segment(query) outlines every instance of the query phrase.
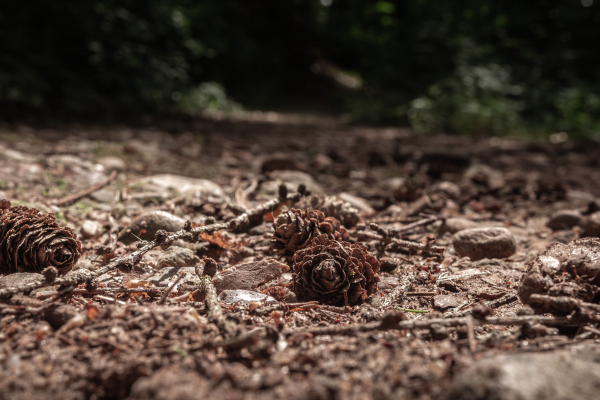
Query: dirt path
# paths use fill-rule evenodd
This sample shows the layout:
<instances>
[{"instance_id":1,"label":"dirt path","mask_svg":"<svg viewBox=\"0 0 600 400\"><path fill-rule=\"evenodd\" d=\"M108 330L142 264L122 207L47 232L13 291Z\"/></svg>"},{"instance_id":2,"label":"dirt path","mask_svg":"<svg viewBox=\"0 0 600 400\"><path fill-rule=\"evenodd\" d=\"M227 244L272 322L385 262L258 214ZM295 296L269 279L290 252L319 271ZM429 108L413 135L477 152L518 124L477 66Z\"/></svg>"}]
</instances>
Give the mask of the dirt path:
<instances>
[{"instance_id":1,"label":"dirt path","mask_svg":"<svg viewBox=\"0 0 600 400\"><path fill-rule=\"evenodd\" d=\"M594 141L550 143L511 138L473 139L449 136L416 136L403 129L357 127L332 119L266 113L233 120L165 120L156 126L98 127L87 125L47 127L3 126L0 130L0 199L54 213L59 226L72 228L83 247L72 272L80 285L51 285L3 298L0 304L0 392L8 399L118 399L283 398L287 399L490 398L550 398L588 398L598 383L599 293L600 243L583 237L600 237L600 143ZM28 265L10 266L6 255L21 251L0 237L0 290L46 279ZM144 248L139 239L152 241L161 228L163 246ZM140 258L109 268L137 250ZM293 207L321 210L303 213L288 211ZM179 240L169 243L174 231Z\"/></svg>"}]
</instances>

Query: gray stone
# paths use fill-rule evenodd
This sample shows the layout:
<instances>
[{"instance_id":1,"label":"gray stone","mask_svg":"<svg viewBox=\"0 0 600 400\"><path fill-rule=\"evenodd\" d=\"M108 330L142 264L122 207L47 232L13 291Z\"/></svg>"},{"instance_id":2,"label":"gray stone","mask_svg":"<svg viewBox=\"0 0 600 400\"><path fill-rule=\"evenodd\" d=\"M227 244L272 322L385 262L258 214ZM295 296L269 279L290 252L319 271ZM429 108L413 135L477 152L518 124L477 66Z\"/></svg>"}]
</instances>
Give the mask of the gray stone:
<instances>
[{"instance_id":1,"label":"gray stone","mask_svg":"<svg viewBox=\"0 0 600 400\"><path fill-rule=\"evenodd\" d=\"M201 376L199 373L181 368L177 365L173 365L160 370L148 377L143 377L135 381L132 387L128 400L169 400L173 399L184 400L203 400L211 397L214 392L210 385L210 381Z\"/></svg>"},{"instance_id":2,"label":"gray stone","mask_svg":"<svg viewBox=\"0 0 600 400\"><path fill-rule=\"evenodd\" d=\"M600 237L600 211L598 211L592 214L591 214L586 217L583 223L584 235L590 237Z\"/></svg>"},{"instance_id":3,"label":"gray stone","mask_svg":"<svg viewBox=\"0 0 600 400\"><path fill-rule=\"evenodd\" d=\"M193 250L176 246L172 246L158 259L158 267L160 268L165 266L169 266L178 268L185 267L190 267L195 265L200 262L200 259L198 258Z\"/></svg>"},{"instance_id":4,"label":"gray stone","mask_svg":"<svg viewBox=\"0 0 600 400\"><path fill-rule=\"evenodd\" d=\"M285 288L286 295L284 301L287 303L294 303L298 302L298 299L295 293L289 289L287 288Z\"/></svg>"},{"instance_id":5,"label":"gray stone","mask_svg":"<svg viewBox=\"0 0 600 400\"><path fill-rule=\"evenodd\" d=\"M332 166L333 166L333 160L328 156L324 154L320 153L316 155L315 155L311 163L311 166L319 171L325 171Z\"/></svg>"},{"instance_id":6,"label":"gray stone","mask_svg":"<svg viewBox=\"0 0 600 400\"><path fill-rule=\"evenodd\" d=\"M442 192L450 198L455 200L459 198L461 194L461 190L459 186L454 183L447 181L442 181L435 184L430 188L429 193L437 193Z\"/></svg>"},{"instance_id":7,"label":"gray stone","mask_svg":"<svg viewBox=\"0 0 600 400\"><path fill-rule=\"evenodd\" d=\"M468 181L473 183L485 185L490 191L498 190L505 186L505 181L502 172L501 172L483 164L478 164L470 167L466 170L464 174L464 178Z\"/></svg>"},{"instance_id":8,"label":"gray stone","mask_svg":"<svg viewBox=\"0 0 600 400\"><path fill-rule=\"evenodd\" d=\"M195 267L185 267L181 268L169 267L165 267L155 273L147 279L148 281L156 286L162 287L169 286L174 282L180 272L185 273L184 277L180 280L179 284L189 283L193 284L199 281L199 277L195 273Z\"/></svg>"},{"instance_id":9,"label":"gray stone","mask_svg":"<svg viewBox=\"0 0 600 400\"><path fill-rule=\"evenodd\" d=\"M85 139L81 137L74 137L72 136L60 141L55 144L54 153L70 153L74 154L83 153L90 153L96 151L98 147L98 143L94 141Z\"/></svg>"},{"instance_id":10,"label":"gray stone","mask_svg":"<svg viewBox=\"0 0 600 400\"><path fill-rule=\"evenodd\" d=\"M455 217L446 219L438 229L438 233L442 234L447 232L455 234L454 233L468 229L472 229L481 227L481 225L473 221L466 218L459 217Z\"/></svg>"},{"instance_id":11,"label":"gray stone","mask_svg":"<svg viewBox=\"0 0 600 400\"><path fill-rule=\"evenodd\" d=\"M566 200L579 202L587 205L590 202L594 201L594 196L590 193L585 191L573 190L567 190L566 196Z\"/></svg>"},{"instance_id":12,"label":"gray stone","mask_svg":"<svg viewBox=\"0 0 600 400\"><path fill-rule=\"evenodd\" d=\"M107 156L109 157L102 157L97 160L97 163L101 165L108 171L116 170L118 171L122 171L126 169L126 165L125 161L117 157L111 156Z\"/></svg>"},{"instance_id":13,"label":"gray stone","mask_svg":"<svg viewBox=\"0 0 600 400\"><path fill-rule=\"evenodd\" d=\"M277 170L305 170L306 168L300 163L294 159L292 155L283 153L276 153L268 156L263 160L261 168L261 172L264 173Z\"/></svg>"},{"instance_id":14,"label":"gray stone","mask_svg":"<svg viewBox=\"0 0 600 400\"><path fill-rule=\"evenodd\" d=\"M559 210L552 215L546 225L553 230L571 229L573 227L581 224L583 220L583 217L579 211L573 210Z\"/></svg>"},{"instance_id":15,"label":"gray stone","mask_svg":"<svg viewBox=\"0 0 600 400\"><path fill-rule=\"evenodd\" d=\"M222 189L218 184L206 179L199 179L176 175L168 174L163 174L142 178L132 183L132 186L150 184L155 187L165 190L171 190L182 196L193 197L208 197L210 201L217 202L221 202L226 200L226 196Z\"/></svg>"},{"instance_id":16,"label":"gray stone","mask_svg":"<svg viewBox=\"0 0 600 400\"><path fill-rule=\"evenodd\" d=\"M271 223L266 223L259 225L250 229L249 232L250 235L254 235L256 236L260 235L269 234L273 232L273 224Z\"/></svg>"},{"instance_id":17,"label":"gray stone","mask_svg":"<svg viewBox=\"0 0 600 400\"><path fill-rule=\"evenodd\" d=\"M508 229L500 227L492 227L490 228L479 228L463 230L455 234L452 238L452 243L456 252L462 257L470 257L473 262L484 258L508 258L516 252L516 243L512 234Z\"/></svg>"},{"instance_id":18,"label":"gray stone","mask_svg":"<svg viewBox=\"0 0 600 400\"><path fill-rule=\"evenodd\" d=\"M586 400L597 398L600 391L600 346L583 346L568 351L558 351L551 353L530 353L501 355L485 360L478 361L468 369L457 375L451 383L446 394L446 400L551 400Z\"/></svg>"},{"instance_id":19,"label":"gray stone","mask_svg":"<svg viewBox=\"0 0 600 400\"><path fill-rule=\"evenodd\" d=\"M16 150L10 149L0 149L0 157L8 160L20 162L34 162L37 160L34 156L27 154L22 153Z\"/></svg>"},{"instance_id":20,"label":"gray stone","mask_svg":"<svg viewBox=\"0 0 600 400\"><path fill-rule=\"evenodd\" d=\"M95 185L105 181L108 177L105 173L98 171L93 170L91 171L74 168L76 173L71 175L64 174L63 177L64 181L69 184L87 187Z\"/></svg>"},{"instance_id":21,"label":"gray stone","mask_svg":"<svg viewBox=\"0 0 600 400\"><path fill-rule=\"evenodd\" d=\"M44 308L41 314L41 318L48 323L55 329L62 327L65 323L78 314L78 311L72 306L68 304L53 304L48 307Z\"/></svg>"},{"instance_id":22,"label":"gray stone","mask_svg":"<svg viewBox=\"0 0 600 400\"><path fill-rule=\"evenodd\" d=\"M152 212L145 213L135 218L127 228L120 232L119 239L123 243L128 244L137 240L134 234L145 240L153 240L156 232L161 229L162 229L168 232L175 232L182 229L185 223L183 219L167 212L163 211L150 211Z\"/></svg>"},{"instance_id":23,"label":"gray stone","mask_svg":"<svg viewBox=\"0 0 600 400\"><path fill-rule=\"evenodd\" d=\"M444 310L448 308L454 308L458 307L463 304L467 297L455 295L437 295L433 297L433 303L435 308L439 309Z\"/></svg>"},{"instance_id":24,"label":"gray stone","mask_svg":"<svg viewBox=\"0 0 600 400\"><path fill-rule=\"evenodd\" d=\"M251 302L261 302L267 304L277 304L278 302L272 297L262 293L252 291L244 290L224 290L219 294L218 299L228 304L238 303L241 304L248 304Z\"/></svg>"},{"instance_id":25,"label":"gray stone","mask_svg":"<svg viewBox=\"0 0 600 400\"><path fill-rule=\"evenodd\" d=\"M290 192L295 192L300 184L304 184L309 191L314 194L320 194L324 193L322 187L315 181L311 175L305 172L293 170L277 170L271 172L269 176L272 180L279 181L274 183L276 194L280 183L284 182Z\"/></svg>"},{"instance_id":26,"label":"gray stone","mask_svg":"<svg viewBox=\"0 0 600 400\"><path fill-rule=\"evenodd\" d=\"M262 260L241 264L219 272L215 276L212 281L218 294L219 292L226 290L243 289L248 290L257 288L259 286L279 277L284 273L289 271L289 267L285 264L279 262L275 260Z\"/></svg>"},{"instance_id":27,"label":"gray stone","mask_svg":"<svg viewBox=\"0 0 600 400\"><path fill-rule=\"evenodd\" d=\"M156 202L163 203L168 200L173 198L173 195L168 191L162 190L159 188L154 191L145 191L141 193L133 193L127 196L130 201L131 200L136 201L143 204ZM148 186L143 189L150 189Z\"/></svg>"},{"instance_id":28,"label":"gray stone","mask_svg":"<svg viewBox=\"0 0 600 400\"><path fill-rule=\"evenodd\" d=\"M380 280L377 285L378 291L382 291L391 290L399 286L400 284L400 280L398 277L391 275L387 275L383 276L380 276Z\"/></svg>"},{"instance_id":29,"label":"gray stone","mask_svg":"<svg viewBox=\"0 0 600 400\"><path fill-rule=\"evenodd\" d=\"M93 238L101 235L103 231L103 226L96 221L85 220L82 225L80 231L81 236L85 239Z\"/></svg>"},{"instance_id":30,"label":"gray stone","mask_svg":"<svg viewBox=\"0 0 600 400\"><path fill-rule=\"evenodd\" d=\"M73 268L73 270L86 269L92 271L97 269L97 268L90 259L86 258L81 258L76 264Z\"/></svg>"},{"instance_id":31,"label":"gray stone","mask_svg":"<svg viewBox=\"0 0 600 400\"><path fill-rule=\"evenodd\" d=\"M14 273L6 275L0 277L0 288L8 288L39 281L44 279L43 275L36 273Z\"/></svg>"},{"instance_id":32,"label":"gray stone","mask_svg":"<svg viewBox=\"0 0 600 400\"><path fill-rule=\"evenodd\" d=\"M381 183L381 187L391 192L392 192L402 187L406 184L406 178L398 177L393 177L386 179Z\"/></svg>"},{"instance_id":33,"label":"gray stone","mask_svg":"<svg viewBox=\"0 0 600 400\"><path fill-rule=\"evenodd\" d=\"M101 203L112 203L115 199L115 191L111 190L100 190L91 194L90 197L95 200Z\"/></svg>"},{"instance_id":34,"label":"gray stone","mask_svg":"<svg viewBox=\"0 0 600 400\"><path fill-rule=\"evenodd\" d=\"M356 208L361 216L371 215L375 213L375 210L371 207L367 201L359 197L350 194L345 192L342 192L335 196L335 197L345 202L350 204L352 207Z\"/></svg>"},{"instance_id":35,"label":"gray stone","mask_svg":"<svg viewBox=\"0 0 600 400\"><path fill-rule=\"evenodd\" d=\"M164 255L164 251L160 249L153 249L155 250L151 250L143 255L141 261L147 265L156 268L159 266L159 262L160 258Z\"/></svg>"}]
</instances>

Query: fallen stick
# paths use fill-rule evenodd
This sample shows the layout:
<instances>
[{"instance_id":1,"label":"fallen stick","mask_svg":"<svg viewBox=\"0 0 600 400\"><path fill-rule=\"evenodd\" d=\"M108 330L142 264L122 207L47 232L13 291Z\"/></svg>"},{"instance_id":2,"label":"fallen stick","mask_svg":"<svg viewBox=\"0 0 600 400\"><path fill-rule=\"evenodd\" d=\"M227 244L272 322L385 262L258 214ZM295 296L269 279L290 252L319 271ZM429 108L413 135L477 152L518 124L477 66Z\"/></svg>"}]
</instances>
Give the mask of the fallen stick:
<instances>
[{"instance_id":1,"label":"fallen stick","mask_svg":"<svg viewBox=\"0 0 600 400\"><path fill-rule=\"evenodd\" d=\"M224 333L230 336L234 336L234 335L237 330L237 324L231 320L227 320L226 316L224 315L220 306L217 299L216 290L212 282L207 285L207 293L205 302L208 310L208 316L210 321L216 324L219 329Z\"/></svg>"},{"instance_id":2,"label":"fallen stick","mask_svg":"<svg viewBox=\"0 0 600 400\"><path fill-rule=\"evenodd\" d=\"M9 296L20 293L27 292L44 287L58 285L76 285L91 282L103 274L120 267L132 267L140 261L143 255L156 247L161 246L166 249L176 240L182 239L193 243L201 240L200 234L205 233L213 233L218 230L233 229L241 225L249 223L251 217L257 215L263 215L269 211L273 211L282 201L291 200L293 204L300 199L301 194L294 194L293 196L283 197L273 199L230 220L226 222L191 228L189 223L184 229L170 235L163 231L158 231L156 235L156 239L150 242L141 242L139 248L130 254L122 257L92 272L86 269L81 269L65 276L51 281L44 279L39 281L11 287L0 289L0 298Z\"/></svg>"},{"instance_id":3,"label":"fallen stick","mask_svg":"<svg viewBox=\"0 0 600 400\"><path fill-rule=\"evenodd\" d=\"M180 271L177 277L173 283L167 288L157 303L159 305L163 305L165 302L168 296L173 290L184 276L186 274L182 271Z\"/></svg>"},{"instance_id":4,"label":"fallen stick","mask_svg":"<svg viewBox=\"0 0 600 400\"><path fill-rule=\"evenodd\" d=\"M112 288L108 287L106 288L100 288L90 291L86 289L74 289L72 293L75 295L84 295L107 294L117 293L134 294L140 294L145 293L152 297L159 297L161 288L153 287L124 288Z\"/></svg>"},{"instance_id":5,"label":"fallen stick","mask_svg":"<svg viewBox=\"0 0 600 400\"><path fill-rule=\"evenodd\" d=\"M404 233L418 227L425 226L429 225L437 221L441 220L445 220L447 218L443 217L442 217L435 216L431 217L414 222L400 227L401 228L393 229L396 234Z\"/></svg>"},{"instance_id":6,"label":"fallen stick","mask_svg":"<svg viewBox=\"0 0 600 400\"><path fill-rule=\"evenodd\" d=\"M566 296L552 296L537 294L531 294L529 302L535 307L533 308L542 306L559 313L569 314L574 311L579 313L591 320L596 321L600 321L600 305L586 302Z\"/></svg>"},{"instance_id":7,"label":"fallen stick","mask_svg":"<svg viewBox=\"0 0 600 400\"><path fill-rule=\"evenodd\" d=\"M387 244L393 243L399 247L405 248L411 250L420 251L425 254L432 254L436 256L445 252L446 248L441 246L433 245L428 245L416 242L408 241L390 237L385 237L381 235L375 233L364 231L349 231L350 236L363 240L375 240L383 242Z\"/></svg>"},{"instance_id":8,"label":"fallen stick","mask_svg":"<svg viewBox=\"0 0 600 400\"><path fill-rule=\"evenodd\" d=\"M61 199L54 200L50 202L51 205L62 206L68 205L99 190L108 185L117 177L117 172L115 169L106 180L83 191L70 195L66 196Z\"/></svg>"}]
</instances>

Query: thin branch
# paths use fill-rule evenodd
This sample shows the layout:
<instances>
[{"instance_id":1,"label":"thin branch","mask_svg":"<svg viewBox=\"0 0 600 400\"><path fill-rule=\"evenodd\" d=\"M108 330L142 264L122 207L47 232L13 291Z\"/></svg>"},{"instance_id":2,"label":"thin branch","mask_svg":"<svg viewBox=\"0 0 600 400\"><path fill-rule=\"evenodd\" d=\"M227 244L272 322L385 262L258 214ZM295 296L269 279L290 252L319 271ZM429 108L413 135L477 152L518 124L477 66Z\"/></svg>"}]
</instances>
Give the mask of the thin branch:
<instances>
[{"instance_id":1,"label":"thin branch","mask_svg":"<svg viewBox=\"0 0 600 400\"><path fill-rule=\"evenodd\" d=\"M157 304L162 306L165 302L168 296L173 290L182 278L184 277L185 273L184 271L180 271L177 277L173 283L167 288L159 300Z\"/></svg>"},{"instance_id":2,"label":"thin branch","mask_svg":"<svg viewBox=\"0 0 600 400\"><path fill-rule=\"evenodd\" d=\"M446 248L441 246L424 244L416 242L408 241L390 237L386 237L372 232L364 231L349 231L350 236L363 240L375 240L383 242L387 244L392 243L400 247L411 250L420 251L424 254L432 254L436 256L445 252Z\"/></svg>"},{"instance_id":3,"label":"thin branch","mask_svg":"<svg viewBox=\"0 0 600 400\"><path fill-rule=\"evenodd\" d=\"M233 336L237 330L237 324L231 320L229 320L224 316L221 308L218 302L215 286L211 283L207 285L206 306L208 310L208 316L211 321L216 324L219 329L224 333L230 336Z\"/></svg>"},{"instance_id":4,"label":"thin branch","mask_svg":"<svg viewBox=\"0 0 600 400\"><path fill-rule=\"evenodd\" d=\"M437 221L447 219L444 217L433 216L431 217L414 222L400 227L401 228L394 229L395 233L404 233L418 227L425 226L429 225Z\"/></svg>"},{"instance_id":5,"label":"thin branch","mask_svg":"<svg viewBox=\"0 0 600 400\"><path fill-rule=\"evenodd\" d=\"M276 209L280 202L290 200L294 203L300 199L301 194L295 194L286 198L279 198L273 199L230 220L226 222L213 224L194 228L184 229L170 235L160 236L157 232L157 239L150 242L141 242L139 248L130 254L122 257L92 272L86 269L81 269L65 276L51 281L44 279L39 281L7 288L0 289L0 298L9 296L20 293L27 292L44 287L58 285L77 285L93 281L96 278L110 271L120 267L131 267L137 264L141 259L143 255L158 246L167 247L176 240L182 239L193 243L202 239L198 236L203 233L212 233L219 230L234 229L239 226L249 223L251 217L261 215Z\"/></svg>"}]
</instances>

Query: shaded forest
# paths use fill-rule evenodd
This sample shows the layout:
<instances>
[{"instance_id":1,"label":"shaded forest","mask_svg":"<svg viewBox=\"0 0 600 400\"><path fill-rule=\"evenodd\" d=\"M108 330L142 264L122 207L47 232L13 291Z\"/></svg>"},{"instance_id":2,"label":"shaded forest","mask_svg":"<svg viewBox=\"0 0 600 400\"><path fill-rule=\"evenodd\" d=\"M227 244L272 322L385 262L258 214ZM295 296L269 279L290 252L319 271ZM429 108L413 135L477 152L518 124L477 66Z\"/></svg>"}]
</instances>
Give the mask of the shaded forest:
<instances>
[{"instance_id":1,"label":"shaded forest","mask_svg":"<svg viewBox=\"0 0 600 400\"><path fill-rule=\"evenodd\" d=\"M425 132L546 135L564 131L573 136L594 135L600 130L600 76L597 68L600 18L599 5L592 0L547 0L528 2L406 0L402 1L265 1L251 4L238 0L208 1L171 0L131 1L98 0L73 1L6 1L0 7L0 99L5 109L73 115L100 115L117 117L134 113L181 112L194 114L202 110L318 110L345 115L358 122L397 124Z\"/></svg>"}]
</instances>

